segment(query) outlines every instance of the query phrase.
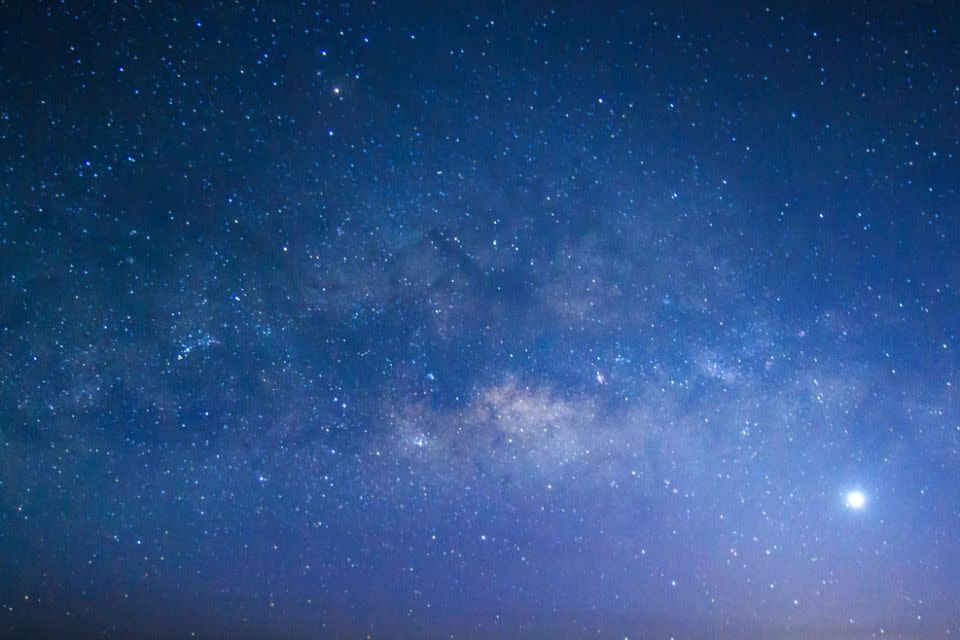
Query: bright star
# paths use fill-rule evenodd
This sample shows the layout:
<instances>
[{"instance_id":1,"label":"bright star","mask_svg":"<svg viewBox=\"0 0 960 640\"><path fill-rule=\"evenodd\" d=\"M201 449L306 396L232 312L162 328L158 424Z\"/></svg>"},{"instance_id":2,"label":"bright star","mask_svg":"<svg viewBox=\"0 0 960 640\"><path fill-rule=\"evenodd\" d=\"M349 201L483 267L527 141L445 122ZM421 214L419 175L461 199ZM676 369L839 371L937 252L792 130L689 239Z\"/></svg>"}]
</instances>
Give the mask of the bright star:
<instances>
[{"instance_id":1,"label":"bright star","mask_svg":"<svg viewBox=\"0 0 960 640\"><path fill-rule=\"evenodd\" d=\"M865 506L866 500L866 496L862 491L856 490L851 490L846 495L846 506L853 510L860 510Z\"/></svg>"}]
</instances>

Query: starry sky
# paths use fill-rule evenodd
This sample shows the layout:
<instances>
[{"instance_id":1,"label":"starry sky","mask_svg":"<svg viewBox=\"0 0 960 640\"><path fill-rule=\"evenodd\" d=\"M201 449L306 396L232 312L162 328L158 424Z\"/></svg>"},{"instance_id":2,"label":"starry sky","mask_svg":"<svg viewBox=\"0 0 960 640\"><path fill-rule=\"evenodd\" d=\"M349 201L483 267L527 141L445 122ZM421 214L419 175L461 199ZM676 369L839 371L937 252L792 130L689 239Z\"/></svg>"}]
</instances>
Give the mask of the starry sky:
<instances>
[{"instance_id":1,"label":"starry sky","mask_svg":"<svg viewBox=\"0 0 960 640\"><path fill-rule=\"evenodd\" d=\"M792 4L439 2L105 2L0 1L0 634L6 637L191 638L926 639L960 636L960 324L960 18L950 4L850 2L810 9Z\"/></svg>"}]
</instances>

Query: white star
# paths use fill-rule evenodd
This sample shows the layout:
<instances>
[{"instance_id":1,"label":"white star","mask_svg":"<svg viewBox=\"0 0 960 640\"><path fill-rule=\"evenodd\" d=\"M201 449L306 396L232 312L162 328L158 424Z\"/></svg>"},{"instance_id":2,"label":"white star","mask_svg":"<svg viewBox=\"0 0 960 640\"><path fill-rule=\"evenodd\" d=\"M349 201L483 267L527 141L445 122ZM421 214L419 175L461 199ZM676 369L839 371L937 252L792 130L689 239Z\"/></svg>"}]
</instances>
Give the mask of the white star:
<instances>
[{"instance_id":1,"label":"white star","mask_svg":"<svg viewBox=\"0 0 960 640\"><path fill-rule=\"evenodd\" d=\"M851 490L846 495L846 506L852 510L860 510L865 506L866 500L865 494L859 490Z\"/></svg>"}]
</instances>

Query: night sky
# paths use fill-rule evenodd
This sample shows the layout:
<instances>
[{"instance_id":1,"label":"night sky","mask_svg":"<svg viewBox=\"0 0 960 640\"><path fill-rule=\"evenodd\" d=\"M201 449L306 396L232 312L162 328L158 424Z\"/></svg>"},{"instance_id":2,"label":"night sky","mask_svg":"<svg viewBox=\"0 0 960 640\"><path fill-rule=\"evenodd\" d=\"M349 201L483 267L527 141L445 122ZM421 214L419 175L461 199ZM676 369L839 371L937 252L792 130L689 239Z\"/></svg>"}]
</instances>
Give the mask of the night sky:
<instances>
[{"instance_id":1,"label":"night sky","mask_svg":"<svg viewBox=\"0 0 960 640\"><path fill-rule=\"evenodd\" d=\"M957 638L960 628L960 17L952 4L833 3L833 9L703 3L115 2L0 2L0 636L117 638L790 639Z\"/></svg>"}]
</instances>

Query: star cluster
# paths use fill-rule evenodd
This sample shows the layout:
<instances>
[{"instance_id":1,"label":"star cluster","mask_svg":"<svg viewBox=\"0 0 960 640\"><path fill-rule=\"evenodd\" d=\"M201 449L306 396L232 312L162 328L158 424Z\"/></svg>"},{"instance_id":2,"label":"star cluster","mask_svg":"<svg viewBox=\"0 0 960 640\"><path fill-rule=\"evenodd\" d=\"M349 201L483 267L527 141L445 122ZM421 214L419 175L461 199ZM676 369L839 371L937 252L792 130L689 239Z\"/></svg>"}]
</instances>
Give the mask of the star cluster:
<instances>
[{"instance_id":1,"label":"star cluster","mask_svg":"<svg viewBox=\"0 0 960 640\"><path fill-rule=\"evenodd\" d=\"M0 633L13 637L414 638L923 638L956 636L960 593L960 399L958 395L960 72L953 52L960 21L947 4L899 8L857 3L828 10L798 7L499 3L122 2L0 2L0 585Z\"/></svg>"}]
</instances>

